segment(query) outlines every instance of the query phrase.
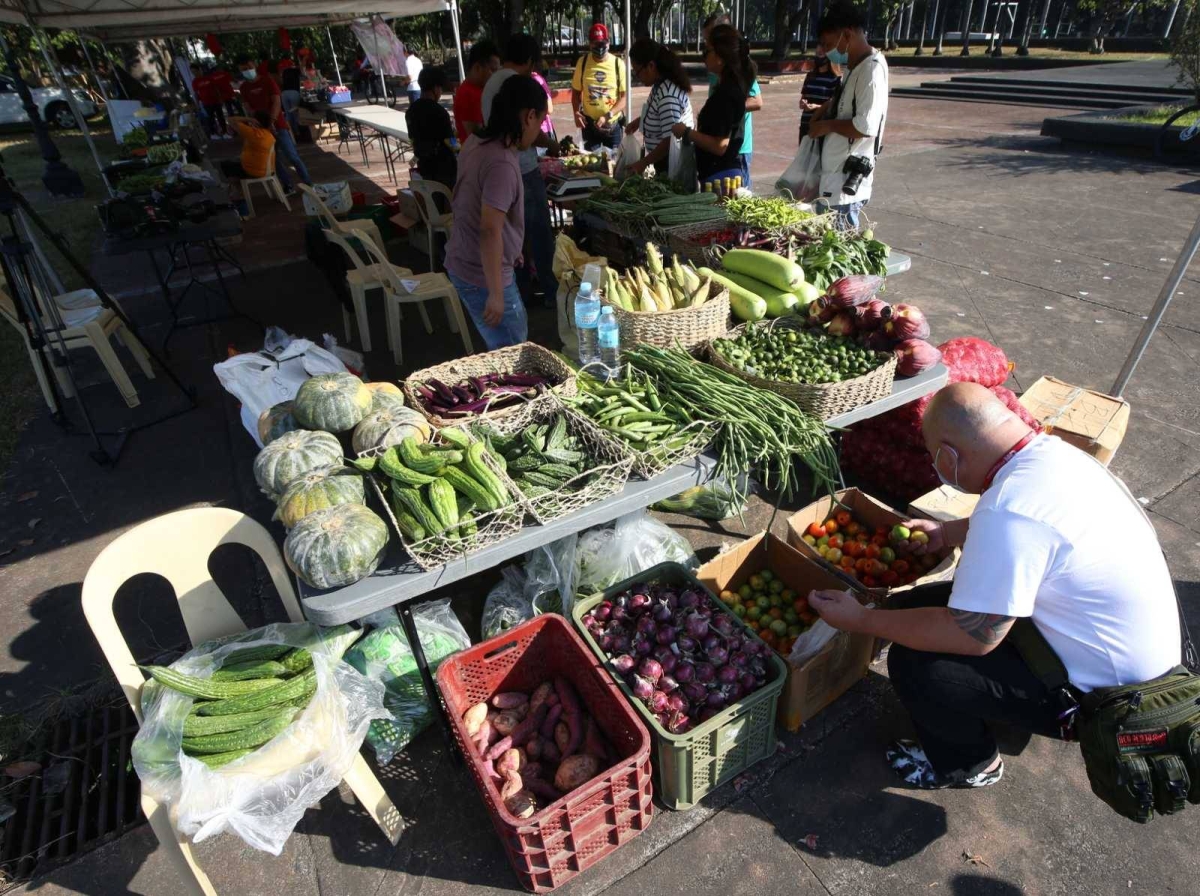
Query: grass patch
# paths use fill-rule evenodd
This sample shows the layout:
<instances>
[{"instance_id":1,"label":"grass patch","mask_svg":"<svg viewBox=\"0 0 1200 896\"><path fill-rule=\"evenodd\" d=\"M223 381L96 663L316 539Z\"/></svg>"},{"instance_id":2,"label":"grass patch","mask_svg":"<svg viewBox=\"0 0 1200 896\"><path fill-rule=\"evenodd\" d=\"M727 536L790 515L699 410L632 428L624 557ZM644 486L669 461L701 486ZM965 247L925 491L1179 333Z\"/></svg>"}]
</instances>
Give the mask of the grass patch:
<instances>
[{"instance_id":1,"label":"grass patch","mask_svg":"<svg viewBox=\"0 0 1200 896\"><path fill-rule=\"evenodd\" d=\"M1133 124L1162 125L1183 106L1163 106L1153 109L1143 110L1109 117L1113 120ZM1193 125L1200 119L1200 112L1194 111L1176 120L1174 126L1187 127Z\"/></svg>"}]
</instances>

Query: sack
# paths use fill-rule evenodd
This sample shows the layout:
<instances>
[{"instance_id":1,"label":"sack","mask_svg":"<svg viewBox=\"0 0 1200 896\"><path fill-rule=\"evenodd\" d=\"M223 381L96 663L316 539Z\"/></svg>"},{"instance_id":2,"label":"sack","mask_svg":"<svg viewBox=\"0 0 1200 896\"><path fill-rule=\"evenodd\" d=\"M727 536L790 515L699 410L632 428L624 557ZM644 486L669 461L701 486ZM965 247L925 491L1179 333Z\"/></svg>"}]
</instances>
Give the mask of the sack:
<instances>
[{"instance_id":1,"label":"sack","mask_svg":"<svg viewBox=\"0 0 1200 896\"><path fill-rule=\"evenodd\" d=\"M818 196L821 171L821 141L806 135L801 141L798 151L789 167L777 180L775 184L776 189L789 191L797 201L810 202Z\"/></svg>"},{"instance_id":2,"label":"sack","mask_svg":"<svg viewBox=\"0 0 1200 896\"><path fill-rule=\"evenodd\" d=\"M340 215L348 213L353 205L351 191L347 181L319 184L314 184L313 189L328 208L333 215ZM308 194L303 194L303 203L305 214L310 217L316 217L320 211L316 203Z\"/></svg>"}]
</instances>

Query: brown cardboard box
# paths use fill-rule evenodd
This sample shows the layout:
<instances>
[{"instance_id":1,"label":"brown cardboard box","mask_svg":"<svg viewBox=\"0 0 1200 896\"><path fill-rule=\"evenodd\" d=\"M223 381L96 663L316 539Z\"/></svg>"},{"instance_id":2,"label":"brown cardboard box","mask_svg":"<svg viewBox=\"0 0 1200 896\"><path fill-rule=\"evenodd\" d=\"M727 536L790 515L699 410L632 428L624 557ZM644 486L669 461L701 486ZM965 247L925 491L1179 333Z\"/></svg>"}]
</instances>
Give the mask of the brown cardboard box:
<instances>
[{"instance_id":1,"label":"brown cardboard box","mask_svg":"<svg viewBox=\"0 0 1200 896\"><path fill-rule=\"evenodd\" d=\"M795 731L866 675L874 652L874 638L866 635L842 633L837 634L820 652L798 667L788 662L789 676L780 698L779 713L785 729ZM734 549L719 555L698 570L697 577L715 593L737 589L753 575L769 568L791 590L804 595L815 589L844 589L844 584L830 573L773 535L765 532L747 540Z\"/></svg>"},{"instance_id":2,"label":"brown cardboard box","mask_svg":"<svg viewBox=\"0 0 1200 896\"><path fill-rule=\"evenodd\" d=\"M890 527L905 520L906 516L856 488L850 488L836 492L834 496L822 498L797 512L788 519L788 543L814 562L831 572L854 590L879 596L903 590L907 587L951 580L959 554L957 550L910 586L888 589L883 588L867 589L853 577L821 558L815 549L803 542L802 537L809 524L826 520L834 510L834 502L850 510L855 519L872 527L885 526Z\"/></svg>"},{"instance_id":3,"label":"brown cardboard box","mask_svg":"<svg viewBox=\"0 0 1200 896\"><path fill-rule=\"evenodd\" d=\"M950 486L940 486L940 487L912 501L907 507L912 515L946 522L970 517L979 499L978 495L964 493Z\"/></svg>"},{"instance_id":4,"label":"brown cardboard box","mask_svg":"<svg viewBox=\"0 0 1200 896\"><path fill-rule=\"evenodd\" d=\"M1042 377L1020 396L1019 401L1043 426L1046 430L1090 454L1106 465L1111 461L1123 439L1128 423L1130 407L1126 401L1103 393L1074 386L1051 377Z\"/></svg>"}]
</instances>

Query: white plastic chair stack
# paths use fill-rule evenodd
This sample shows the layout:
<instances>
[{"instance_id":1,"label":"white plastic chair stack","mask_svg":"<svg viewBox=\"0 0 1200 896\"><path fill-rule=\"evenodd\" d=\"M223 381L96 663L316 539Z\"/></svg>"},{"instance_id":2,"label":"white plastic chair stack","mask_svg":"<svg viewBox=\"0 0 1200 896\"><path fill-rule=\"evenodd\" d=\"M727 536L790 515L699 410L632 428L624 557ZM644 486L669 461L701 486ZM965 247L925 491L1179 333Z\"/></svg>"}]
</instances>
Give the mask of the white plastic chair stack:
<instances>
[{"instance_id":1,"label":"white plastic chair stack","mask_svg":"<svg viewBox=\"0 0 1200 896\"><path fill-rule=\"evenodd\" d=\"M366 291L372 289L387 289L391 281L378 263L367 264L346 238L334 230L324 230L326 238L339 247L351 262L353 268L346 270L346 279L354 310L353 315L358 325L360 342L363 351L370 351L372 347L366 303ZM343 308L343 316L347 340L352 339L351 314ZM394 265L388 265L396 275L403 278L413 276L411 269ZM432 326L422 303L418 308L425 324L426 331L432 334Z\"/></svg>"}]
</instances>

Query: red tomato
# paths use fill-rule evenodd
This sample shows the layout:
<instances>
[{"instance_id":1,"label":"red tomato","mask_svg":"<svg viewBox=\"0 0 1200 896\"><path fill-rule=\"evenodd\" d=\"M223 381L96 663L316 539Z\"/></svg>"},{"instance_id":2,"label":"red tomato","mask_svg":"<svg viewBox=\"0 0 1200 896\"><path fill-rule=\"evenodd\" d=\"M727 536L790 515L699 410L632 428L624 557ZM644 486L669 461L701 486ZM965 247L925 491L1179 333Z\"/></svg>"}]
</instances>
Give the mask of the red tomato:
<instances>
[{"instance_id":1,"label":"red tomato","mask_svg":"<svg viewBox=\"0 0 1200 896\"><path fill-rule=\"evenodd\" d=\"M838 532L838 525L836 521L831 519L824 524L825 533L832 536Z\"/></svg>"},{"instance_id":2,"label":"red tomato","mask_svg":"<svg viewBox=\"0 0 1200 896\"><path fill-rule=\"evenodd\" d=\"M847 526L852 522L851 514L847 511L843 510L836 513L834 517L839 527L845 528Z\"/></svg>"},{"instance_id":3,"label":"red tomato","mask_svg":"<svg viewBox=\"0 0 1200 896\"><path fill-rule=\"evenodd\" d=\"M877 587L877 582L875 578L869 575L864 575L861 580L862 584L868 588Z\"/></svg>"},{"instance_id":4,"label":"red tomato","mask_svg":"<svg viewBox=\"0 0 1200 896\"><path fill-rule=\"evenodd\" d=\"M855 567L855 560L853 556L846 554L841 559L839 562L839 566L844 570L849 571L853 571Z\"/></svg>"},{"instance_id":5,"label":"red tomato","mask_svg":"<svg viewBox=\"0 0 1200 896\"><path fill-rule=\"evenodd\" d=\"M910 569L910 565L908 561L903 559L897 559L891 564L890 569L899 575L902 576L908 573Z\"/></svg>"},{"instance_id":6,"label":"red tomato","mask_svg":"<svg viewBox=\"0 0 1200 896\"><path fill-rule=\"evenodd\" d=\"M880 555L880 547L873 543L866 546L863 551L863 556L869 560L876 560Z\"/></svg>"},{"instance_id":7,"label":"red tomato","mask_svg":"<svg viewBox=\"0 0 1200 896\"><path fill-rule=\"evenodd\" d=\"M822 523L814 522L807 527L806 533L816 538L822 537L826 534Z\"/></svg>"},{"instance_id":8,"label":"red tomato","mask_svg":"<svg viewBox=\"0 0 1200 896\"><path fill-rule=\"evenodd\" d=\"M832 549L843 549L844 545L844 540L842 535L834 535L829 538L828 547Z\"/></svg>"},{"instance_id":9,"label":"red tomato","mask_svg":"<svg viewBox=\"0 0 1200 896\"><path fill-rule=\"evenodd\" d=\"M852 540L844 542L842 549L845 556L855 559L863 555L864 548L862 544L857 541Z\"/></svg>"},{"instance_id":10,"label":"red tomato","mask_svg":"<svg viewBox=\"0 0 1200 896\"><path fill-rule=\"evenodd\" d=\"M880 582L885 586L892 587L898 584L900 578L898 574L891 570L886 570L880 577Z\"/></svg>"}]
</instances>

